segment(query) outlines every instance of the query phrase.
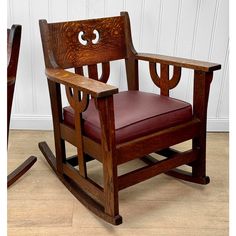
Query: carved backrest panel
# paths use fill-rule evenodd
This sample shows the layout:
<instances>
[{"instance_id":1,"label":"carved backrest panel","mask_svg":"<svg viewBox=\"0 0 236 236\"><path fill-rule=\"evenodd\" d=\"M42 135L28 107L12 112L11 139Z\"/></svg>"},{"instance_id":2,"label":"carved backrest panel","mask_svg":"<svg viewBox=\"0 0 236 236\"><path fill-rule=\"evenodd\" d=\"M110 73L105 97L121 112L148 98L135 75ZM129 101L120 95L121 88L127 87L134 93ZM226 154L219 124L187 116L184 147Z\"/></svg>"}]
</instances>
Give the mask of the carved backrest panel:
<instances>
[{"instance_id":1,"label":"carved backrest panel","mask_svg":"<svg viewBox=\"0 0 236 236\"><path fill-rule=\"evenodd\" d=\"M125 40L124 19L123 15L118 17L104 18L87 20L56 23L47 24L49 37L49 47L51 47L52 53L55 60L56 64L62 68L76 68L85 65L91 65L103 62L107 62L113 60L125 58L126 53Z\"/></svg>"}]
</instances>

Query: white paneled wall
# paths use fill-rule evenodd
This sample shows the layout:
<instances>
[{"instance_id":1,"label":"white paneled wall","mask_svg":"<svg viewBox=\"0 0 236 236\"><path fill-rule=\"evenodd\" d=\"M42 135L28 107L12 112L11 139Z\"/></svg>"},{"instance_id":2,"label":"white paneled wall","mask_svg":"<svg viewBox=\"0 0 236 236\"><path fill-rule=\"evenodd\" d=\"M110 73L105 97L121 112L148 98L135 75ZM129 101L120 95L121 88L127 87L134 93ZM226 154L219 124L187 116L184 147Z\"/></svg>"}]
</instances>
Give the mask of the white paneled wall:
<instances>
[{"instance_id":1,"label":"white paneled wall","mask_svg":"<svg viewBox=\"0 0 236 236\"><path fill-rule=\"evenodd\" d=\"M38 24L38 20L44 18L51 22L109 16L119 15L120 11L128 11L131 19L133 40L136 50L140 52L149 52L216 62L222 64L222 69L216 72L211 88L208 112L208 131L227 131L229 124L229 99L228 56L229 52L228 43L229 39L228 34L228 0L117 0L42 0L38 1L26 0L8 0L8 28L13 24L21 24L23 28L21 47L15 95L13 107L11 127L23 129L51 129L51 114L46 79L44 73L44 64ZM191 70L183 69L182 79L178 86L171 92L171 96L192 102L193 74ZM127 88L124 66L124 62L117 61L112 63L111 73L109 83L118 86L121 91ZM140 62L140 86L143 91L159 92L150 79L147 62Z\"/></svg>"}]
</instances>

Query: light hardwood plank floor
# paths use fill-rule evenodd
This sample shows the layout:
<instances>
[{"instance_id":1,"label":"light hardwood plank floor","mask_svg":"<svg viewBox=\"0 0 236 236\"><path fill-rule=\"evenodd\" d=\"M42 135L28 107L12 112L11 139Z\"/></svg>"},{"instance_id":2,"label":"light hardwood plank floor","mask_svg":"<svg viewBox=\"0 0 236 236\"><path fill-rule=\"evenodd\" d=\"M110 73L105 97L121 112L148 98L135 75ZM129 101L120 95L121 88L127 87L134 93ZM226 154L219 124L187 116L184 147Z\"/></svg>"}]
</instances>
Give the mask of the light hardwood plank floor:
<instances>
[{"instance_id":1,"label":"light hardwood plank floor","mask_svg":"<svg viewBox=\"0 0 236 236\"><path fill-rule=\"evenodd\" d=\"M123 225L113 226L104 222L84 207L64 186L57 178L47 163L37 146L38 142L46 140L53 149L53 133L49 131L22 131L18 130L10 132L8 151L8 173L12 171L30 155L38 156L38 160L32 168L18 181L8 189L8 236L63 236L78 235L83 236L128 235L143 236L147 235L170 236L180 235L193 236L228 236L228 133L209 133L207 137L207 172L211 179L210 185L202 186L178 180L163 174L119 192L120 206L120 213L123 217ZM89 164L89 173L91 178L101 183L101 165L92 160ZM127 169L136 168L143 165L141 161L135 160L119 168L119 173L124 173ZM178 145L178 149L186 149L191 143L187 142ZM71 155L74 154L74 148L68 145L67 148Z\"/></svg>"}]
</instances>

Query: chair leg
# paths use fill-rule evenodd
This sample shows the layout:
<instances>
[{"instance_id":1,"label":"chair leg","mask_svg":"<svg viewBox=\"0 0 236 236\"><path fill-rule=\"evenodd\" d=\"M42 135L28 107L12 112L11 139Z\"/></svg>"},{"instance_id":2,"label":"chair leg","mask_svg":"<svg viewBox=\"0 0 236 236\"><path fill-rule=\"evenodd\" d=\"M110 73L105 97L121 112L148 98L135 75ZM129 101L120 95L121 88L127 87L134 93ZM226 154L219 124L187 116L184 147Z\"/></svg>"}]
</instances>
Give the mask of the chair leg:
<instances>
[{"instance_id":1,"label":"chair leg","mask_svg":"<svg viewBox=\"0 0 236 236\"><path fill-rule=\"evenodd\" d=\"M198 157L195 161L191 163L192 168L192 172L189 172L177 169L168 171L166 174L171 176L177 178L187 181L204 185L209 184L210 180L209 176L206 176L206 132L202 132L204 133L198 137L194 138L192 141L192 146L193 150L198 150Z\"/></svg>"},{"instance_id":2,"label":"chair leg","mask_svg":"<svg viewBox=\"0 0 236 236\"><path fill-rule=\"evenodd\" d=\"M193 141L192 145L193 149L199 149L199 155L197 160L192 163L192 176L202 181L201 185L202 184L207 184L210 182L210 178L207 176L206 175L206 134L204 134L200 136L193 139Z\"/></svg>"},{"instance_id":3,"label":"chair leg","mask_svg":"<svg viewBox=\"0 0 236 236\"><path fill-rule=\"evenodd\" d=\"M119 221L116 223L120 224L122 223L122 219L120 215L119 214L118 192L118 183L117 170L117 166L114 160L114 157L105 154L105 158L103 160L103 168L104 184L104 188L105 202L104 207L105 213L117 219Z\"/></svg>"},{"instance_id":4,"label":"chair leg","mask_svg":"<svg viewBox=\"0 0 236 236\"><path fill-rule=\"evenodd\" d=\"M31 156L25 161L11 173L7 176L7 187L9 187L15 182L30 169L37 160L38 159L34 156Z\"/></svg>"}]
</instances>

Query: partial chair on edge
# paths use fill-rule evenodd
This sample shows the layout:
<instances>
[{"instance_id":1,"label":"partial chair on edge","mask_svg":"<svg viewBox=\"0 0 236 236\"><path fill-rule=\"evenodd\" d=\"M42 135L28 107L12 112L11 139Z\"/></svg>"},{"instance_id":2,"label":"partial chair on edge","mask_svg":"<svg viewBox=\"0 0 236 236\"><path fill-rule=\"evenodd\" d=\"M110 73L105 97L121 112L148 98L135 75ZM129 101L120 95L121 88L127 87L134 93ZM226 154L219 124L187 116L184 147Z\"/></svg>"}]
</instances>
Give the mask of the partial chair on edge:
<instances>
[{"instance_id":1,"label":"partial chair on edge","mask_svg":"<svg viewBox=\"0 0 236 236\"><path fill-rule=\"evenodd\" d=\"M110 223L117 225L122 223L122 218L119 213L118 191L162 173L184 180L200 184L208 184L210 180L206 173L206 124L208 97L210 86L213 76L213 71L218 70L222 67L218 64L160 55L137 53L133 46L128 12L121 12L121 16L59 23L49 23L45 20L39 21L52 111L56 157L45 142L39 143L39 148L58 177L77 199L98 216ZM169 91L177 86L180 80L182 67L194 70L194 92L193 107L188 103L169 97ZM110 71L110 61L125 59L128 88L127 92L119 92L116 87L106 84L108 80ZM139 91L138 60L149 62L150 75L155 85L160 88L161 94L159 95ZM103 169L103 187L94 182L87 171L86 162L96 160L102 163ZM119 176L116 171L119 165L138 158L142 159L147 165L141 168ZM192 147L189 151L180 152L170 148L171 146L192 139ZM66 156L65 141L69 142L77 148L77 155L70 157ZM62 107L61 92L61 85L65 86L69 107ZM192 168L191 173L175 168L185 164ZM166 158L160 161L150 156L149 153L158 153ZM97 63L101 63L102 72L101 76L98 75ZM169 76L169 66L173 66L173 77ZM157 74L156 63L160 63L160 75ZM88 79L84 75L84 68L88 69ZM68 71L68 69L74 68L74 73Z\"/></svg>"},{"instance_id":2,"label":"partial chair on edge","mask_svg":"<svg viewBox=\"0 0 236 236\"><path fill-rule=\"evenodd\" d=\"M21 34L21 25L12 25L11 29L7 29L7 138L8 140L9 132L10 120L11 114L13 97L14 93L18 61L20 48ZM35 162L36 162L37 158L33 156L31 156L25 161L11 173L8 175L7 180L7 186L9 187L23 175L32 167Z\"/></svg>"}]
</instances>

